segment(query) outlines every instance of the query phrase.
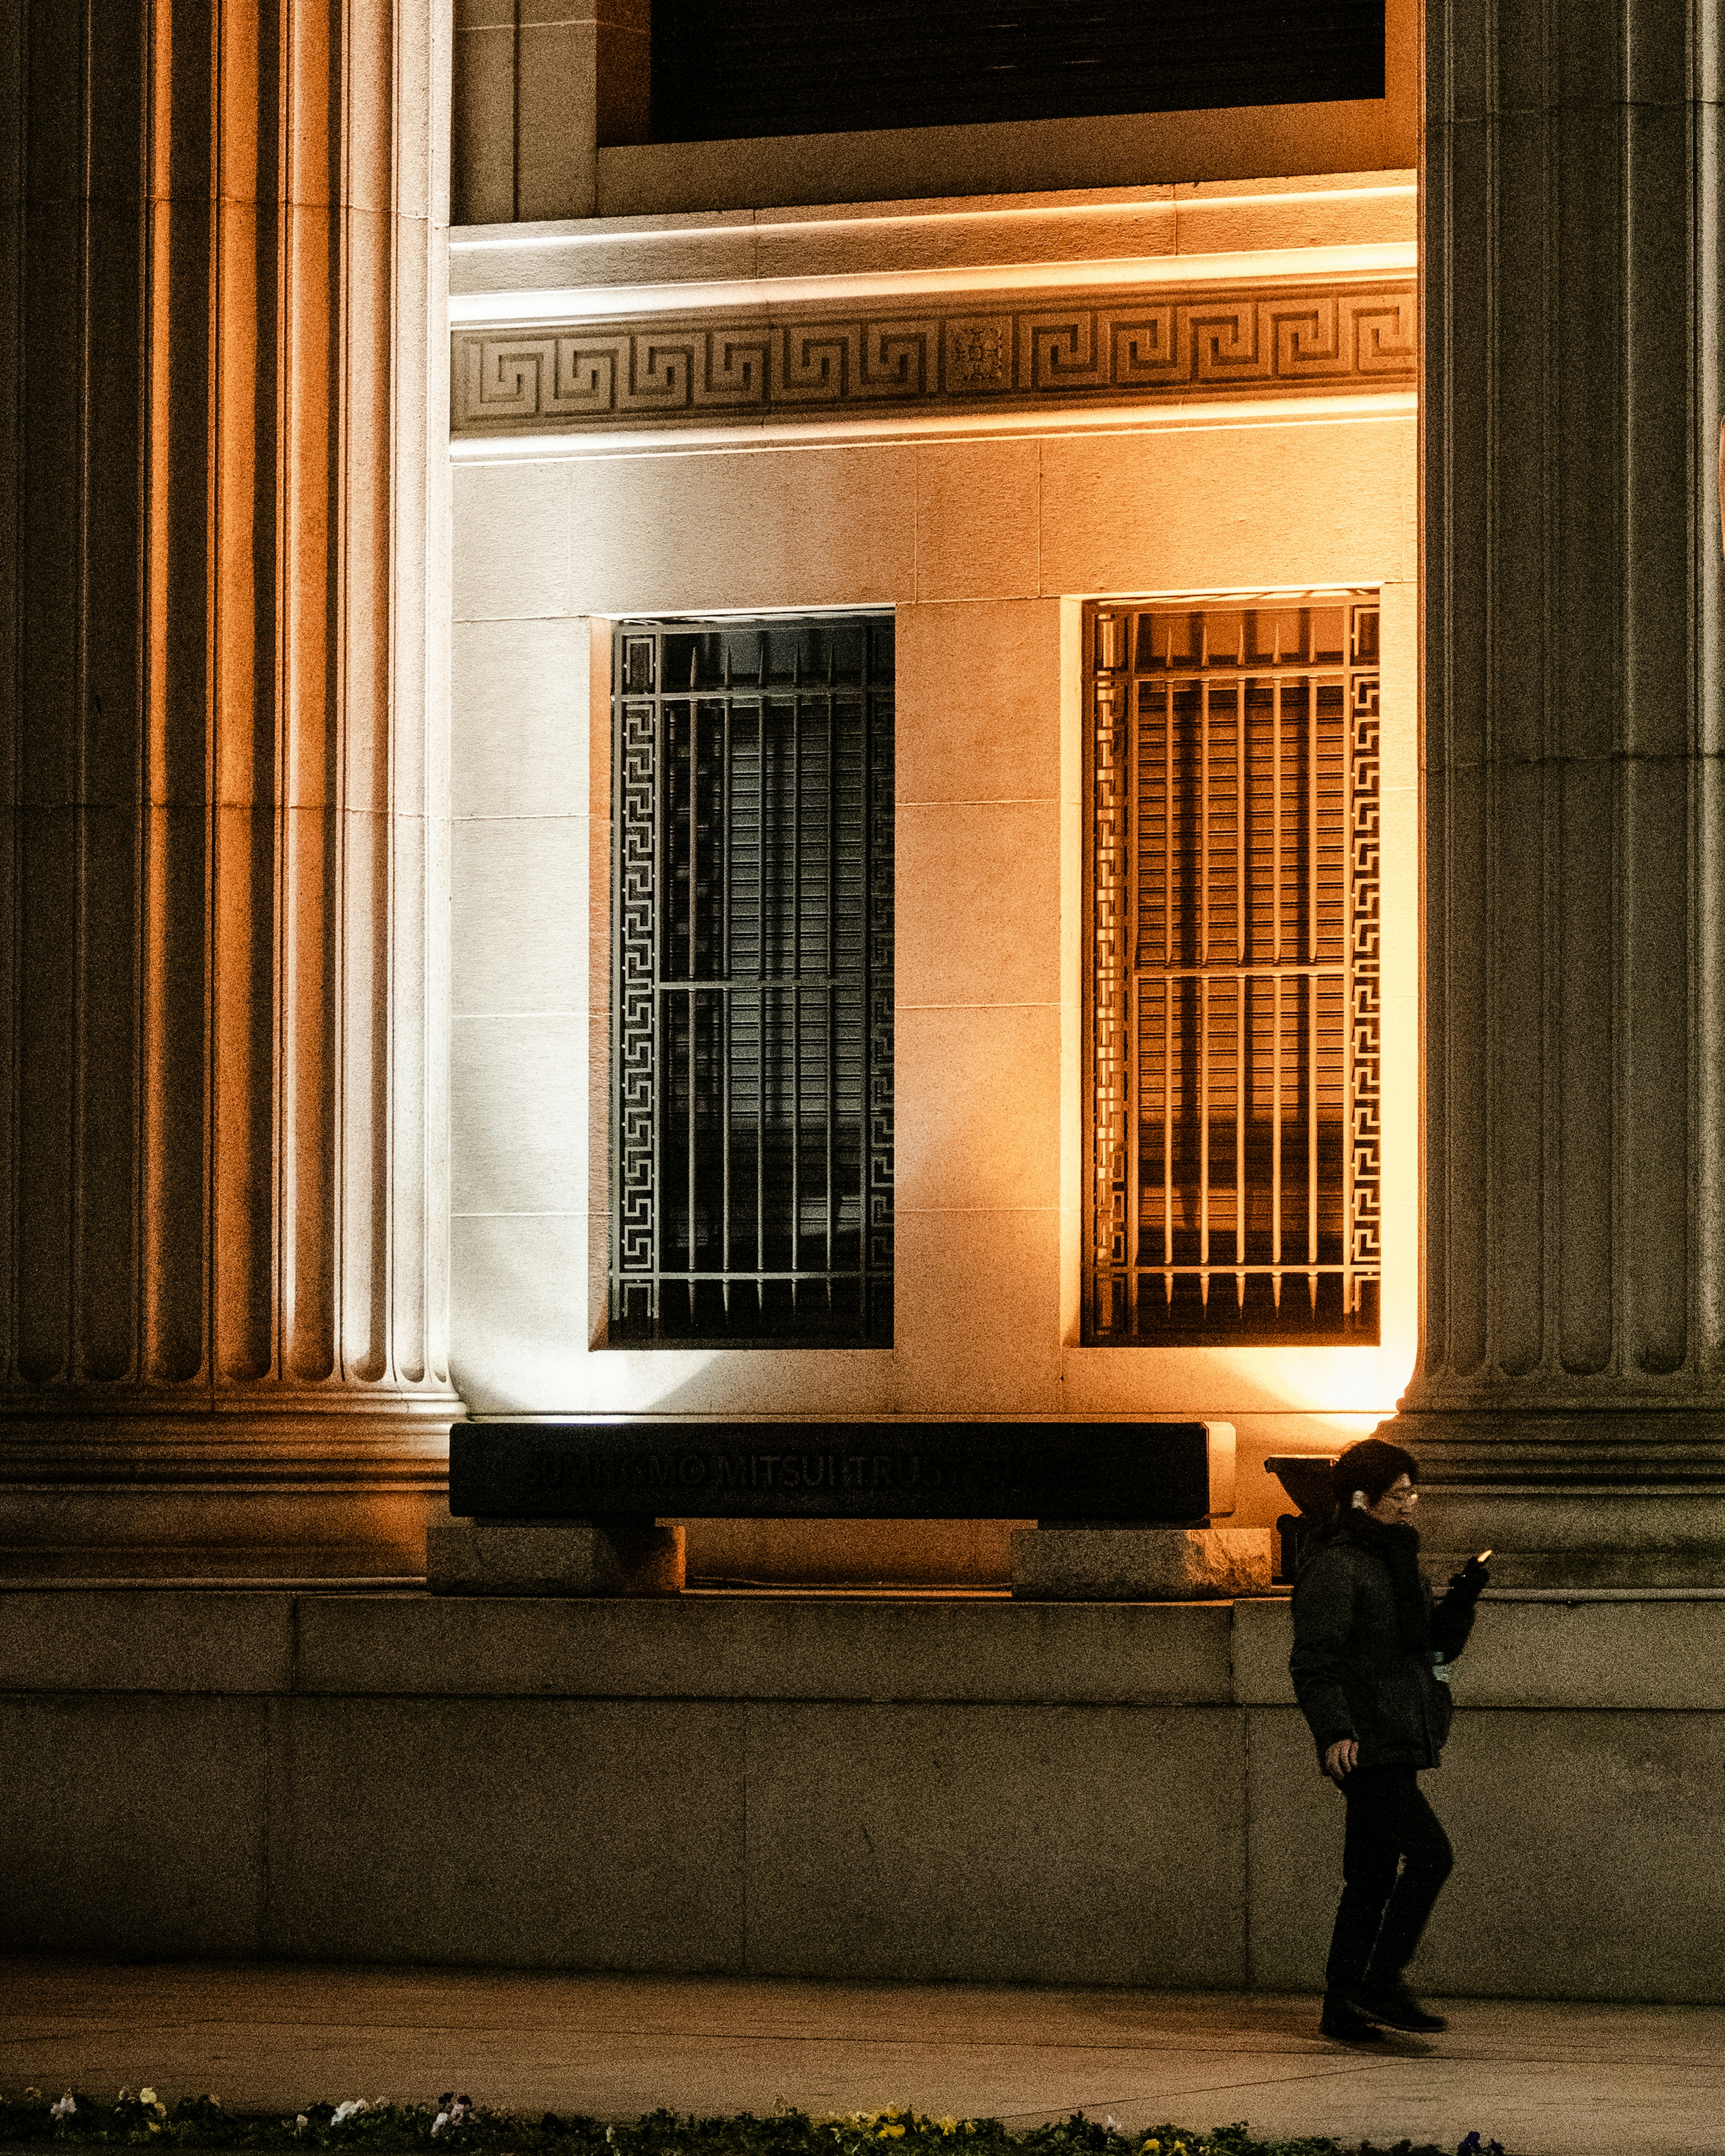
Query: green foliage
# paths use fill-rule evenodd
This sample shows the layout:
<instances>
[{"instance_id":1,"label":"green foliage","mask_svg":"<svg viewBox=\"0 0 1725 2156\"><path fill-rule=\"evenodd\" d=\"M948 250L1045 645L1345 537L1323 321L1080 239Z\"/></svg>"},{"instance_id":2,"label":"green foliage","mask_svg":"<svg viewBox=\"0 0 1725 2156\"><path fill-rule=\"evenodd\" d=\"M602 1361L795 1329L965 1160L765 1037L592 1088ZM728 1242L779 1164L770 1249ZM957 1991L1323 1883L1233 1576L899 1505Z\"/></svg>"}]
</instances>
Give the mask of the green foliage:
<instances>
[{"instance_id":1,"label":"green foliage","mask_svg":"<svg viewBox=\"0 0 1725 2156\"><path fill-rule=\"evenodd\" d=\"M1241 2122L1202 2130L1169 2123L1133 2134L1076 2112L1063 2121L1013 2132L997 2119L933 2118L906 2107L817 2120L796 2109L701 2119L660 2109L632 2123L608 2125L583 2115L546 2112L540 2118L476 2107L451 2092L432 2105L321 2102L289 2117L228 2112L212 2095L164 2103L147 2087L106 2100L79 2092L57 2100L34 2090L0 2097L0 2149L113 2148L273 2152L352 2151L352 2156L388 2156L410 2150L444 2156L1451 2156L1449 2149L1402 2140L1389 2152L1327 2138L1266 2142ZM1455 2156L1503 2156L1497 2143L1471 2133Z\"/></svg>"}]
</instances>

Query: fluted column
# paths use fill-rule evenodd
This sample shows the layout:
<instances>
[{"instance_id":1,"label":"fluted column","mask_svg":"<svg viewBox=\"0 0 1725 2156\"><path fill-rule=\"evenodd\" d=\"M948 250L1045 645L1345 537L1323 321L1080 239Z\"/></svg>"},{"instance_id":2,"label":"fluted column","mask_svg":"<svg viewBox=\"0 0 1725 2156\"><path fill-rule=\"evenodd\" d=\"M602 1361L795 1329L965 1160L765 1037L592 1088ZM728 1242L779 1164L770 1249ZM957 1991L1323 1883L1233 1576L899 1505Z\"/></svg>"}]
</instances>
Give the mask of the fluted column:
<instances>
[{"instance_id":1,"label":"fluted column","mask_svg":"<svg viewBox=\"0 0 1725 2156\"><path fill-rule=\"evenodd\" d=\"M1725 787L1722 787L1721 550L1717 484L1720 335L1719 11L1714 0L1621 0L1554 12L1541 0L1428 0L1425 218L1425 1235L1421 1360L1391 1433L1417 1449L1428 1478L1427 1540L1500 1551L1503 1580L1659 1584L1725 1580Z\"/></svg>"},{"instance_id":2,"label":"fluted column","mask_svg":"<svg viewBox=\"0 0 1725 2156\"><path fill-rule=\"evenodd\" d=\"M444 449L439 190L445 126L433 0L20 0L5 31L0 375L10 376L0 506L5 592L0 889L0 1545L14 1570L416 1570L425 1491L438 1482L452 1401L444 1367L441 662Z\"/></svg>"}]
</instances>

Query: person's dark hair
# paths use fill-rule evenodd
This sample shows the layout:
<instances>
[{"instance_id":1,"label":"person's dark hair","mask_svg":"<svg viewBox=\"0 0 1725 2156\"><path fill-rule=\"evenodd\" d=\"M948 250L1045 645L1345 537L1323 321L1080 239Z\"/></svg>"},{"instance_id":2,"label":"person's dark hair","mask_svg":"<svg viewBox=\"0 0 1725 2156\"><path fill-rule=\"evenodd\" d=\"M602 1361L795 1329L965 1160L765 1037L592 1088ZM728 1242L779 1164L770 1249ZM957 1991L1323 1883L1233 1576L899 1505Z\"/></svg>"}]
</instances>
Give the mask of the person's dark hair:
<instances>
[{"instance_id":1,"label":"person's dark hair","mask_svg":"<svg viewBox=\"0 0 1725 2156\"><path fill-rule=\"evenodd\" d=\"M1376 1505L1403 1474L1417 1486L1420 1471L1413 1455L1401 1446L1373 1436L1351 1445L1336 1460L1332 1469L1332 1486L1337 1516L1344 1515L1351 1507L1353 1491L1363 1491L1368 1505Z\"/></svg>"}]
</instances>

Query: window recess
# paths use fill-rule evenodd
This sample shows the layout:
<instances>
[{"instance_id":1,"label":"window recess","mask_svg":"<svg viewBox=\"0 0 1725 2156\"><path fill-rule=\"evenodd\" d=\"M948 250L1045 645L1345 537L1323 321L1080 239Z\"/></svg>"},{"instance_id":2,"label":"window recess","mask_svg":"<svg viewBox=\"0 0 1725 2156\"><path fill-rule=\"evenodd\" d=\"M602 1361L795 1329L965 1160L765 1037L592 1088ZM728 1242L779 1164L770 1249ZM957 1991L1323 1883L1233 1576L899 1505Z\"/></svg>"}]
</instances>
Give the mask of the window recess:
<instances>
[{"instance_id":1,"label":"window recess","mask_svg":"<svg viewBox=\"0 0 1725 2156\"><path fill-rule=\"evenodd\" d=\"M650 90L655 141L718 140L1384 97L1385 50L1384 0L1166 0L1152 8L1141 0L1023 0L1006 9L988 0L949 0L934 8L914 0L853 0L843 8L793 0L652 0Z\"/></svg>"},{"instance_id":2,"label":"window recess","mask_svg":"<svg viewBox=\"0 0 1725 2156\"><path fill-rule=\"evenodd\" d=\"M1105 1343L1376 1342L1381 1265L1378 607L1358 593L1199 606L1093 604L1086 608L1086 1224L1082 1337Z\"/></svg>"},{"instance_id":3,"label":"window recess","mask_svg":"<svg viewBox=\"0 0 1725 2156\"><path fill-rule=\"evenodd\" d=\"M619 624L614 643L614 875L609 1344L615 1346L891 1346L893 1240L893 623L889 616Z\"/></svg>"}]
</instances>

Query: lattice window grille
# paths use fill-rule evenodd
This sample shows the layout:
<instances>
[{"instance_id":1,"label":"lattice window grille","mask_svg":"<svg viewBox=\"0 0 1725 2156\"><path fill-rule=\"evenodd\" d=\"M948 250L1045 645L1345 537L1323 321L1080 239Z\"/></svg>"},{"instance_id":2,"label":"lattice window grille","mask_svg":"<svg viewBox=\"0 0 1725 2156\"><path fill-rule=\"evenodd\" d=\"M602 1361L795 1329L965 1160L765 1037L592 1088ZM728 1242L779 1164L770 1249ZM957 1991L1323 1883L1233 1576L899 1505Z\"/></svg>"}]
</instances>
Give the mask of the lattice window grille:
<instances>
[{"instance_id":1,"label":"lattice window grille","mask_svg":"<svg viewBox=\"0 0 1725 2156\"><path fill-rule=\"evenodd\" d=\"M1382 1254L1378 609L1368 594L1178 608L1096 605L1087 609L1088 968L1086 1081L1089 1179L1083 1332L1091 1342L1217 1338L1376 1339Z\"/></svg>"},{"instance_id":2,"label":"lattice window grille","mask_svg":"<svg viewBox=\"0 0 1725 2156\"><path fill-rule=\"evenodd\" d=\"M893 1227L892 623L888 616L620 624L614 652L614 815L611 1252L608 1338L613 1344L891 1345Z\"/></svg>"}]
</instances>

